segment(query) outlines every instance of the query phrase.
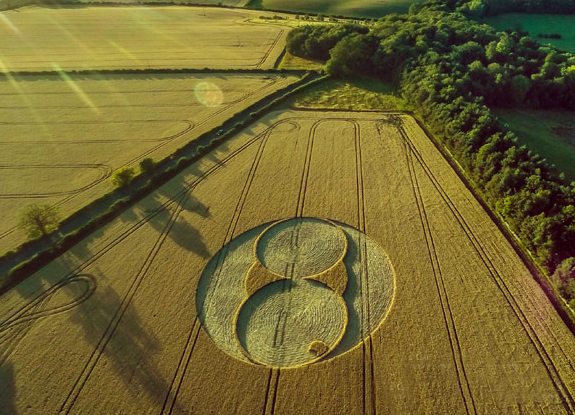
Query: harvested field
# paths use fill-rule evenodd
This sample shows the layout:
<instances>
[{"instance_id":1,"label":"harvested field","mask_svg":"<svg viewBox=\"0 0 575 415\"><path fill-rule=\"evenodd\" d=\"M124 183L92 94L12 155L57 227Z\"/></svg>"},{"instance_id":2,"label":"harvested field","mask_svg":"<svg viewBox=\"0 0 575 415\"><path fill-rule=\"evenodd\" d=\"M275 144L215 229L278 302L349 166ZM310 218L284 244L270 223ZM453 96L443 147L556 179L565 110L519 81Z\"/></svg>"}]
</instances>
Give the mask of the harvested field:
<instances>
[{"instance_id":1,"label":"harvested field","mask_svg":"<svg viewBox=\"0 0 575 415\"><path fill-rule=\"evenodd\" d=\"M15 228L19 211L31 203L47 203L59 206L62 216L66 216L112 189L109 177L113 171L124 166L133 166L138 172L138 163L146 156L158 161L183 145L220 124L244 108L296 80L294 76L224 75L155 74L149 75L66 76L41 76L14 78L0 81L0 193L0 208L4 213L0 222L0 253L5 252L24 240L24 232Z\"/></svg>"},{"instance_id":2,"label":"harvested field","mask_svg":"<svg viewBox=\"0 0 575 415\"><path fill-rule=\"evenodd\" d=\"M15 11L7 11L0 14L0 71L42 71L100 69L196 68L235 69L272 68L285 45L286 28L276 25L251 23L246 20L263 14L255 11L219 8L185 7L174 6L168 7L129 6L125 7L71 7L65 8L30 7Z\"/></svg>"},{"instance_id":3,"label":"harvested field","mask_svg":"<svg viewBox=\"0 0 575 415\"><path fill-rule=\"evenodd\" d=\"M16 411L20 414L54 413L247 414L341 413L352 414L573 414L575 410L575 340L511 246L411 116L389 113L287 111L270 114L124 213L120 217L2 297L0 331L0 411Z\"/></svg>"}]
</instances>

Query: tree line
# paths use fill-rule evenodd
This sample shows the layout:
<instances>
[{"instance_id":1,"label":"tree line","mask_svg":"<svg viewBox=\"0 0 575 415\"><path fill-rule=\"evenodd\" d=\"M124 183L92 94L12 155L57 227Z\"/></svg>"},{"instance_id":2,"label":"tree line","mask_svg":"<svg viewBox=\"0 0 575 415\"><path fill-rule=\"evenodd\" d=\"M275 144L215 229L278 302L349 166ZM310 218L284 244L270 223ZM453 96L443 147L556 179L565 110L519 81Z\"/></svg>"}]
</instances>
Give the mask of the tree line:
<instances>
[{"instance_id":1,"label":"tree line","mask_svg":"<svg viewBox=\"0 0 575 415\"><path fill-rule=\"evenodd\" d=\"M572 0L446 0L432 0L425 3L425 6L431 7L435 10L451 11L460 12L472 17L483 17L492 16L505 13L524 13L547 14L575 14L575 2ZM413 7L423 7L423 4L419 3Z\"/></svg>"},{"instance_id":2,"label":"tree line","mask_svg":"<svg viewBox=\"0 0 575 415\"><path fill-rule=\"evenodd\" d=\"M519 143L517 137L498 121L489 106L575 109L575 55L539 44L522 32L497 32L491 27L468 19L460 13L440 10L432 3L427 6L413 7L409 15L389 15L370 27L301 27L293 30L288 38L288 51L300 56L326 60L326 70L331 76L343 77L359 73L371 75L398 85L406 99L465 169L492 208L503 217L541 264L552 274L564 260L575 256L575 183L566 183L563 176L555 173L544 160ZM572 297L563 290L566 297L575 301L575 289ZM568 282L557 282L562 287Z\"/></svg>"}]
</instances>

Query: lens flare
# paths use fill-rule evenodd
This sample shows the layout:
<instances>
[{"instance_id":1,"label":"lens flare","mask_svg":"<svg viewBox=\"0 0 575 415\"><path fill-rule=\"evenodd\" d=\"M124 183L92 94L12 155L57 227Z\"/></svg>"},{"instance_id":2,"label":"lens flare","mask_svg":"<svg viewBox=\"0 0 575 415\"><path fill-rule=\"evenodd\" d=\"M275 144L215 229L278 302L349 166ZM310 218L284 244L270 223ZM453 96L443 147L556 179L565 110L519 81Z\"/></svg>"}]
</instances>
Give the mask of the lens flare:
<instances>
[{"instance_id":1,"label":"lens flare","mask_svg":"<svg viewBox=\"0 0 575 415\"><path fill-rule=\"evenodd\" d=\"M59 75L65 82L76 94L87 106L91 108L94 113L101 114L99 109L90 98L65 71L61 69L59 65L55 63L52 63L52 67L57 71Z\"/></svg>"},{"instance_id":2,"label":"lens flare","mask_svg":"<svg viewBox=\"0 0 575 415\"><path fill-rule=\"evenodd\" d=\"M23 90L19 83L10 72L9 68L6 65L0 57L0 73L3 73L10 84L13 88L19 95L22 99L30 111L36 122L43 130L44 134L48 134L48 129L39 113L28 97L26 91Z\"/></svg>"},{"instance_id":3,"label":"lens flare","mask_svg":"<svg viewBox=\"0 0 575 415\"><path fill-rule=\"evenodd\" d=\"M208 82L202 82L197 84L195 88L195 96L199 103L207 107L216 107L222 104L224 100L224 95L221 89L216 85L212 83Z\"/></svg>"},{"instance_id":4,"label":"lens flare","mask_svg":"<svg viewBox=\"0 0 575 415\"><path fill-rule=\"evenodd\" d=\"M115 49L129 58L133 61L137 62L137 64L141 66L142 64L141 60L128 50L120 45L114 41L110 40L108 40L108 44L112 46Z\"/></svg>"},{"instance_id":5,"label":"lens flare","mask_svg":"<svg viewBox=\"0 0 575 415\"><path fill-rule=\"evenodd\" d=\"M21 32L7 16L1 13L0 14L0 20L4 22L9 28L19 36L23 35L22 34Z\"/></svg>"}]
</instances>

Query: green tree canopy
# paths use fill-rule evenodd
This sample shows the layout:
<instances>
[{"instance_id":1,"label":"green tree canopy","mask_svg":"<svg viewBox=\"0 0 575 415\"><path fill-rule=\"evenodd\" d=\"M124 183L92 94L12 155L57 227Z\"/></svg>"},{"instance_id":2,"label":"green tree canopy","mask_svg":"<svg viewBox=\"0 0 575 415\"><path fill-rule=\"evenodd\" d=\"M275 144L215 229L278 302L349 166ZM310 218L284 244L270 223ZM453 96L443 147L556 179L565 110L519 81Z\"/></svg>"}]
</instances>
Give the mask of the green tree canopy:
<instances>
[{"instance_id":1,"label":"green tree canopy","mask_svg":"<svg viewBox=\"0 0 575 415\"><path fill-rule=\"evenodd\" d=\"M29 238L34 239L48 234L57 228L59 221L59 216L58 209L54 206L46 204L34 204L29 206L28 206L21 212L19 220L19 227L25 230Z\"/></svg>"}]
</instances>

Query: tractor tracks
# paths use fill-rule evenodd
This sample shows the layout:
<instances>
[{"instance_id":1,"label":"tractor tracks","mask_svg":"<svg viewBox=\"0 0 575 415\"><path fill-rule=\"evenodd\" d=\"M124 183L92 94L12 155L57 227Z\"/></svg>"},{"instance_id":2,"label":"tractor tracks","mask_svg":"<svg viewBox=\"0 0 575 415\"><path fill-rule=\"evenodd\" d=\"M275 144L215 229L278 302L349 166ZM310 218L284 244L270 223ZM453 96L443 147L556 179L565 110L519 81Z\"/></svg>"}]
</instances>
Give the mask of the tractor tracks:
<instances>
[{"instance_id":1,"label":"tractor tracks","mask_svg":"<svg viewBox=\"0 0 575 415\"><path fill-rule=\"evenodd\" d=\"M408 150L416 160L439 194L467 237L477 255L487 269L492 280L521 325L530 343L533 347L551 380L566 412L570 414L575 413L575 401L569 389L563 380L558 369L538 335L532 324L519 304L499 271L494 264L481 244L479 239L457 207L427 164L422 156L401 125L396 125L398 130ZM560 343L556 343L560 349Z\"/></svg>"},{"instance_id":2,"label":"tractor tracks","mask_svg":"<svg viewBox=\"0 0 575 415\"><path fill-rule=\"evenodd\" d=\"M457 333L456 325L454 320L444 279L436 249L431 228L422 195L413 158L413 150L404 141L406 156L406 160L414 196L427 248L427 252L432 270L436 288L442 312L443 319L448 337L454 366L457 376L459 389L468 415L477 413L475 404L470 385L465 369L461 347Z\"/></svg>"},{"instance_id":3,"label":"tractor tracks","mask_svg":"<svg viewBox=\"0 0 575 415\"><path fill-rule=\"evenodd\" d=\"M295 128L300 128L295 122L283 120L275 123L259 135L249 141L241 151L257 141L260 142L255 156L249 170L231 219L221 244L219 257L215 268L219 271L214 275L217 285L221 271L221 266L226 259L227 251L226 247L233 238L235 234L243 208L246 202L257 171L270 136L275 128L286 123L292 124ZM170 388L167 392L160 414L163 415L172 414L174 408L187 371L190 364L192 355L199 336L201 325L196 315L186 342L170 384ZM211 303L207 296L204 300L208 308Z\"/></svg>"}]
</instances>

